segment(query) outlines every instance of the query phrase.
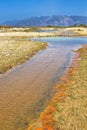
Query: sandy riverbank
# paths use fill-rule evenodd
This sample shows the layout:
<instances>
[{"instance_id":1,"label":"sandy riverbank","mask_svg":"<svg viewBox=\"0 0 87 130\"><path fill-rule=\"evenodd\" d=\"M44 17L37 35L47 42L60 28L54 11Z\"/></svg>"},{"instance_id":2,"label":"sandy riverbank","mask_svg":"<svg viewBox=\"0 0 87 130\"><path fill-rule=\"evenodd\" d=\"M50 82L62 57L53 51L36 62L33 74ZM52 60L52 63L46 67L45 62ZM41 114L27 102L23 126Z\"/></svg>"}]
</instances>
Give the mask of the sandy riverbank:
<instances>
[{"instance_id":1,"label":"sandy riverbank","mask_svg":"<svg viewBox=\"0 0 87 130\"><path fill-rule=\"evenodd\" d=\"M87 90L87 79L86 81L87 75L87 45L86 45L82 47L84 48L79 49L77 52L72 64L67 73L62 79L63 83L56 85L57 89L58 87L58 92L52 100L45 111L43 113L42 112L40 117L33 125L32 123L28 129L29 130L66 130L87 130L87 109L86 111L87 105L87 100L86 96Z\"/></svg>"}]
</instances>

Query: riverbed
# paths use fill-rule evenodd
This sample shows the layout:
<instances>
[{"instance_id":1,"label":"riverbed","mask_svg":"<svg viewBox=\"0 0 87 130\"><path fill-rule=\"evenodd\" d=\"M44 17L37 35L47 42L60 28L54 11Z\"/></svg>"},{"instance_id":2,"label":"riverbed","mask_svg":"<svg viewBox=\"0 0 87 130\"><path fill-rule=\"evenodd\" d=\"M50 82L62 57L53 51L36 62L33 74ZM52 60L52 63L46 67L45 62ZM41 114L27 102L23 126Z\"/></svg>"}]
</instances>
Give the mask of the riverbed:
<instances>
[{"instance_id":1,"label":"riverbed","mask_svg":"<svg viewBox=\"0 0 87 130\"><path fill-rule=\"evenodd\" d=\"M59 82L61 77L65 74L73 59L74 55L74 54L73 50L77 50L83 44L87 43L87 38L85 37L51 37L47 37L43 38L35 38L31 40L42 41L49 43L47 49L40 51L28 61L22 65L20 65L12 69L6 73L0 76L0 129L3 130L26 130L29 124L39 117L40 113L45 109L50 100L56 92L55 84Z\"/></svg>"}]
</instances>

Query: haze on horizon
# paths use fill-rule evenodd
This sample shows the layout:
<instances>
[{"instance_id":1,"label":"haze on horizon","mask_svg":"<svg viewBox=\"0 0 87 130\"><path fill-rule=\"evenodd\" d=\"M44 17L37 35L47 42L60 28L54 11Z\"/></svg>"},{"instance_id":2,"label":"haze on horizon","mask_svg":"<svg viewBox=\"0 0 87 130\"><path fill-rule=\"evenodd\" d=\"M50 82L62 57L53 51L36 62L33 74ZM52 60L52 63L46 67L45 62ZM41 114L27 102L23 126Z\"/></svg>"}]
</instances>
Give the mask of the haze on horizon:
<instances>
[{"instance_id":1,"label":"haze on horizon","mask_svg":"<svg viewBox=\"0 0 87 130\"><path fill-rule=\"evenodd\" d=\"M72 15L87 16L87 0L58 0L13 0L15 1L9 0L1 0L0 3L0 23L4 22L5 21L16 20L23 19L34 16L44 16L61 15Z\"/></svg>"}]
</instances>

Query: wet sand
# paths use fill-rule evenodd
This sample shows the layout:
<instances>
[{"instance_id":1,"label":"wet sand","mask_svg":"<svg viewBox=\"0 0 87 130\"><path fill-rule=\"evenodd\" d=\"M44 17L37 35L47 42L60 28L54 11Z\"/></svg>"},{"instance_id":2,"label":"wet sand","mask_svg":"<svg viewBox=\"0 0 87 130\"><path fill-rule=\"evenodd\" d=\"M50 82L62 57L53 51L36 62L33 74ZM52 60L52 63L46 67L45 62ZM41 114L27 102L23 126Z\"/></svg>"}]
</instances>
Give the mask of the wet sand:
<instances>
[{"instance_id":1,"label":"wet sand","mask_svg":"<svg viewBox=\"0 0 87 130\"><path fill-rule=\"evenodd\" d=\"M46 106L49 101L55 92L57 90L53 87L60 78L66 71L68 67L72 60L73 54L71 51L71 50L79 47L81 45L65 46L64 44L62 45L61 46L62 42L61 40L61 44L53 44L53 40L52 39L50 40L49 38L49 47L45 50L41 51L24 64L19 66L4 74L0 77L0 126L1 130L24 130L28 127L29 123L38 117L40 113ZM54 43L55 43L59 42L57 41L59 40L54 38Z\"/></svg>"}]
</instances>

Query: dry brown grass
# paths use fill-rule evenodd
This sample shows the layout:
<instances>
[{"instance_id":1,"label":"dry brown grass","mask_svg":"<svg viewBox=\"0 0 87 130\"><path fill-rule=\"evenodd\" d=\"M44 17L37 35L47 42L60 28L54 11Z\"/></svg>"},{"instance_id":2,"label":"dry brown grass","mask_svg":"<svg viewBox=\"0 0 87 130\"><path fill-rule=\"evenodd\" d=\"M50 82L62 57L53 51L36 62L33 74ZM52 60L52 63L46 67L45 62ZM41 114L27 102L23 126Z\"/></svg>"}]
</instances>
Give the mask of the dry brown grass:
<instances>
[{"instance_id":1,"label":"dry brown grass","mask_svg":"<svg viewBox=\"0 0 87 130\"><path fill-rule=\"evenodd\" d=\"M25 62L25 61L29 59L38 51L42 49L45 49L47 45L46 43L37 42L25 40L24 37L1 37L0 40L0 73L3 73L7 71L11 68L19 64L21 64Z\"/></svg>"}]
</instances>

